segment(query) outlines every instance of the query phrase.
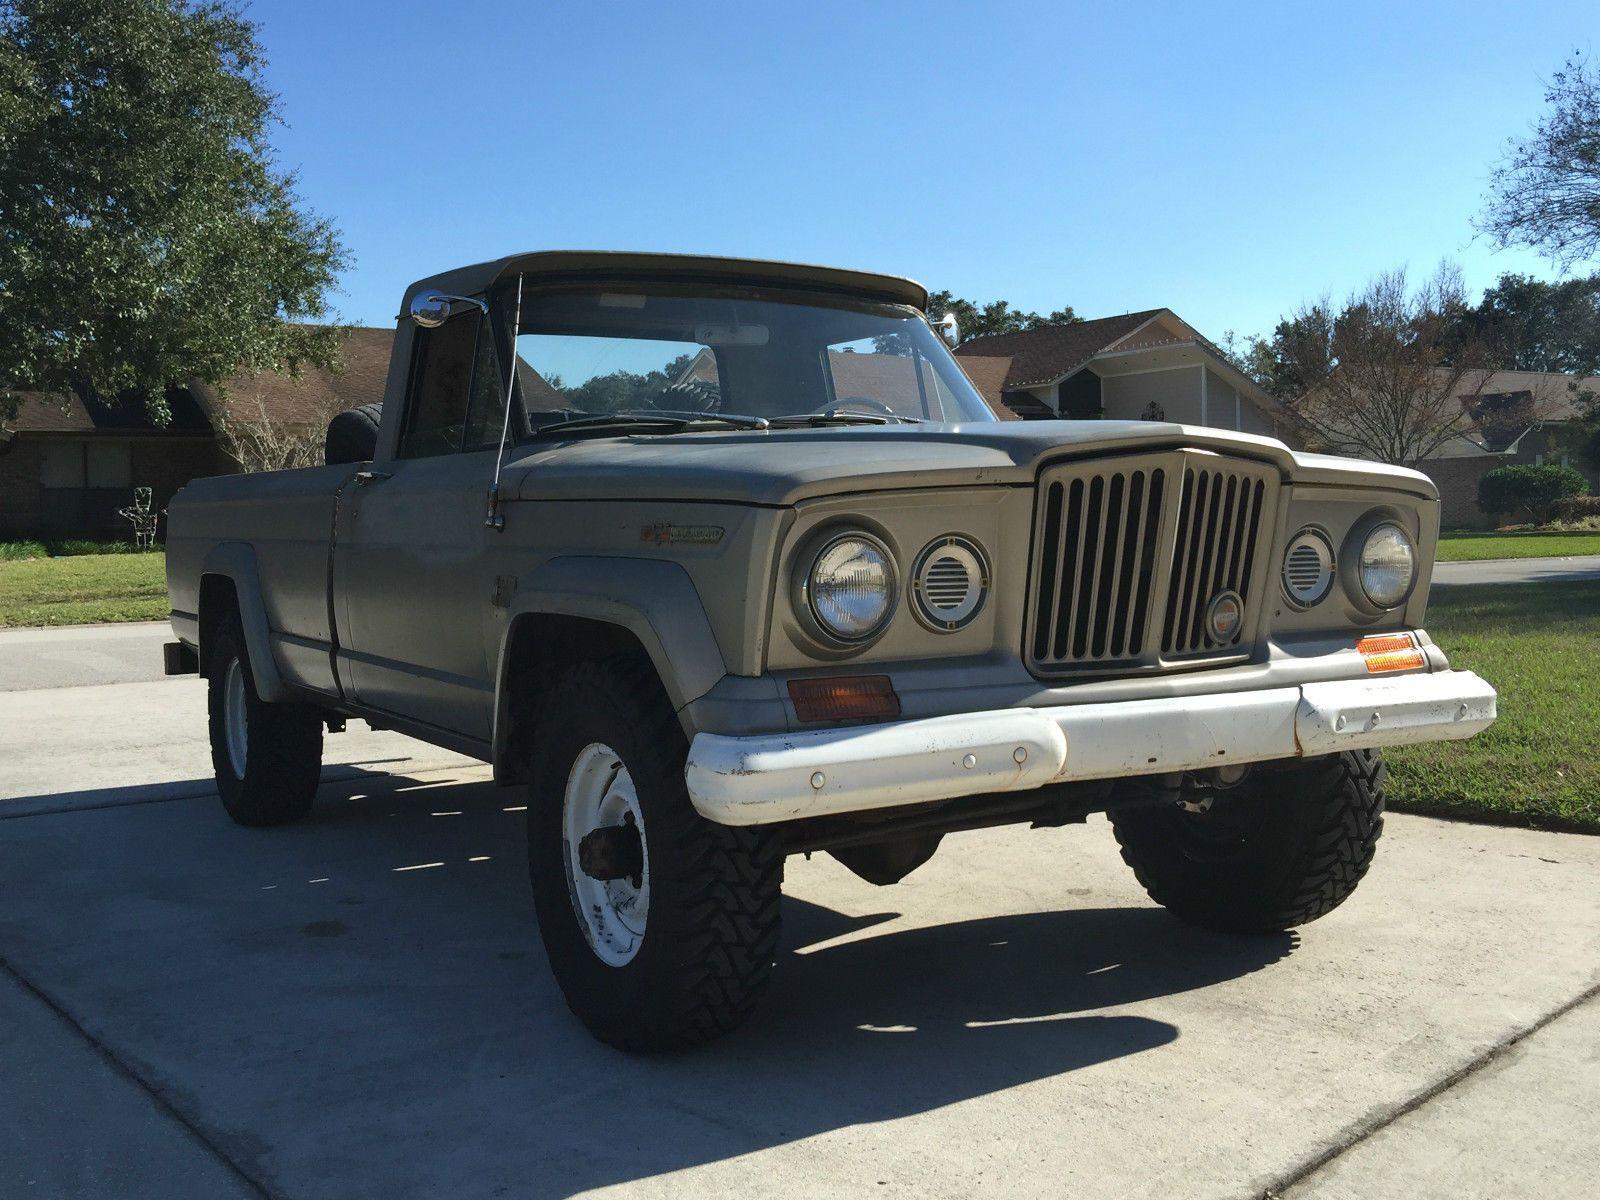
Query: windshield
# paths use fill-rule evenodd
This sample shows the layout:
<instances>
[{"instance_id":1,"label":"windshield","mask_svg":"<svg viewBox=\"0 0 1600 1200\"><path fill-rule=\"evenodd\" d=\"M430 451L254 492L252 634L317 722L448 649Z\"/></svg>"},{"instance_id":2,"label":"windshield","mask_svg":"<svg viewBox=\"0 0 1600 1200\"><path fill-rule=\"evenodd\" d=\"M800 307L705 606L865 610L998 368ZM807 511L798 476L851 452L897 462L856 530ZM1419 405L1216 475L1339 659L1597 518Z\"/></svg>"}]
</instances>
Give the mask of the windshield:
<instances>
[{"instance_id":1,"label":"windshield","mask_svg":"<svg viewBox=\"0 0 1600 1200\"><path fill-rule=\"evenodd\" d=\"M525 297L517 342L519 390L531 431L582 416L664 413L778 419L824 415L887 422L970 422L996 419L938 337L916 311L902 306L808 296L800 303L771 292L663 287L625 290L586 289L536 293Z\"/></svg>"}]
</instances>

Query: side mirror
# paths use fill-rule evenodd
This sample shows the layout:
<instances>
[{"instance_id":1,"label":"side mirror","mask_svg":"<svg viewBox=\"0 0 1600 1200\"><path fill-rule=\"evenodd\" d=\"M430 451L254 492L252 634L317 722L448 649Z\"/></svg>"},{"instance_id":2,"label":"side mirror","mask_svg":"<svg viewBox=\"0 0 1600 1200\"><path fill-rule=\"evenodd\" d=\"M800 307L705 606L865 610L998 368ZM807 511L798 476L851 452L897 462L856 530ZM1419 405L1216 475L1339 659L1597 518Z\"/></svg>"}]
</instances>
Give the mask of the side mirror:
<instances>
[{"instance_id":1,"label":"side mirror","mask_svg":"<svg viewBox=\"0 0 1600 1200\"><path fill-rule=\"evenodd\" d=\"M473 304L486 314L488 310L487 303L480 299L448 294L433 290L426 290L413 297L409 307L409 316L419 327L427 329L437 328L450 318L454 305L460 303Z\"/></svg>"},{"instance_id":2,"label":"side mirror","mask_svg":"<svg viewBox=\"0 0 1600 1200\"><path fill-rule=\"evenodd\" d=\"M958 322L956 316L949 311L930 323L951 349L957 347L960 341L960 334Z\"/></svg>"}]
</instances>

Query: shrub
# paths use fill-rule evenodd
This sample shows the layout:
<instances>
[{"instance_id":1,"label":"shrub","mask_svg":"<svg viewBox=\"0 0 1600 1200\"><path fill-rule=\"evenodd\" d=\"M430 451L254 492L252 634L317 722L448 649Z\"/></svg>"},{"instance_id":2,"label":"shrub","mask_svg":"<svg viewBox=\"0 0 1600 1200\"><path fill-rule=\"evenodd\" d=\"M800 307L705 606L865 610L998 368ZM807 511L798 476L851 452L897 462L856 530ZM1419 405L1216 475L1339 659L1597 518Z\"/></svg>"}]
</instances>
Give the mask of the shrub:
<instances>
[{"instance_id":1,"label":"shrub","mask_svg":"<svg viewBox=\"0 0 1600 1200\"><path fill-rule=\"evenodd\" d=\"M1564 500L1586 494L1589 490L1586 479L1575 469L1552 464L1540 465L1523 464L1497 468L1488 472L1479 480L1477 505L1486 513L1493 515L1527 512L1535 524L1544 524L1551 519L1555 505Z\"/></svg>"},{"instance_id":2,"label":"shrub","mask_svg":"<svg viewBox=\"0 0 1600 1200\"><path fill-rule=\"evenodd\" d=\"M1567 498L1556 503L1552 510L1552 521L1564 523L1575 523L1593 519L1600 519L1600 496L1588 495Z\"/></svg>"}]
</instances>

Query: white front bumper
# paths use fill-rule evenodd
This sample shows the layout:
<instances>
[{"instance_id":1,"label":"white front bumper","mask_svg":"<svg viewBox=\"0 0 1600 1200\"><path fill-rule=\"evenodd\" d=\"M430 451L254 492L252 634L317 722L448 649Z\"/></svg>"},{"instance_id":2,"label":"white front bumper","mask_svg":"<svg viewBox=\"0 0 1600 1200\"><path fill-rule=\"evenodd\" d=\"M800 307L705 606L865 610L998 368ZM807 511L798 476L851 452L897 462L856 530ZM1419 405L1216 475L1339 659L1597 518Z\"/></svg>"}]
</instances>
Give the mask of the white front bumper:
<instances>
[{"instance_id":1,"label":"white front bumper","mask_svg":"<svg viewBox=\"0 0 1600 1200\"><path fill-rule=\"evenodd\" d=\"M1006 709L884 724L744 737L700 733L693 739L685 771L689 796L703 817L729 825L762 824L998 792L1027 790L1051 783L1165 773L1371 747L1464 739L1486 728L1496 717L1496 692L1472 671L1454 671L1319 683L1272 690L1058 707Z\"/></svg>"}]
</instances>

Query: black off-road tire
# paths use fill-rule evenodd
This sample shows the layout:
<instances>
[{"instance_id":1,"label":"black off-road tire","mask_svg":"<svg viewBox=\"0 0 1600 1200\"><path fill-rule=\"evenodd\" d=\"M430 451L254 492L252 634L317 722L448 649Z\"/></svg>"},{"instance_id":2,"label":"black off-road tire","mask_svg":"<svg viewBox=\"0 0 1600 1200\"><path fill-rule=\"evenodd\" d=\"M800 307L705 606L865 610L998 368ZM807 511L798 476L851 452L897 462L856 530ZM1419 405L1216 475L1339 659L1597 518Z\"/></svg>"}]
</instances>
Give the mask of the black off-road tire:
<instances>
[{"instance_id":1,"label":"black off-road tire","mask_svg":"<svg viewBox=\"0 0 1600 1200\"><path fill-rule=\"evenodd\" d=\"M219 795L229 816L240 825L254 827L282 825L304 819L312 809L320 776L324 719L317 708L299 703L266 703L259 698L243 634L236 615L231 614L220 621L207 648L208 672L208 721L212 758ZM244 772L240 774L233 766L227 735L226 695L231 667L236 660L242 670L247 723Z\"/></svg>"},{"instance_id":2,"label":"black off-road tire","mask_svg":"<svg viewBox=\"0 0 1600 1200\"><path fill-rule=\"evenodd\" d=\"M695 812L683 782L687 742L655 673L645 663L618 659L574 666L543 697L533 739L527 824L531 881L541 933L553 973L571 1010L601 1041L631 1052L685 1049L709 1041L734 1029L748 1017L768 984L778 943L783 859L762 830L718 825ZM643 936L632 958L618 967L605 962L592 948L568 887L562 811L568 778L579 753L595 742L611 747L631 775L641 811L650 890Z\"/></svg>"},{"instance_id":3,"label":"black off-road tire","mask_svg":"<svg viewBox=\"0 0 1600 1200\"><path fill-rule=\"evenodd\" d=\"M1110 818L1123 858L1152 899L1189 923L1230 932L1269 932L1289 929L1326 915L1349 897L1370 866L1383 825L1385 767L1378 750L1363 750L1307 760L1280 768L1254 770L1238 787L1215 794L1211 812L1191 813L1172 803L1112 811Z\"/></svg>"}]
</instances>

